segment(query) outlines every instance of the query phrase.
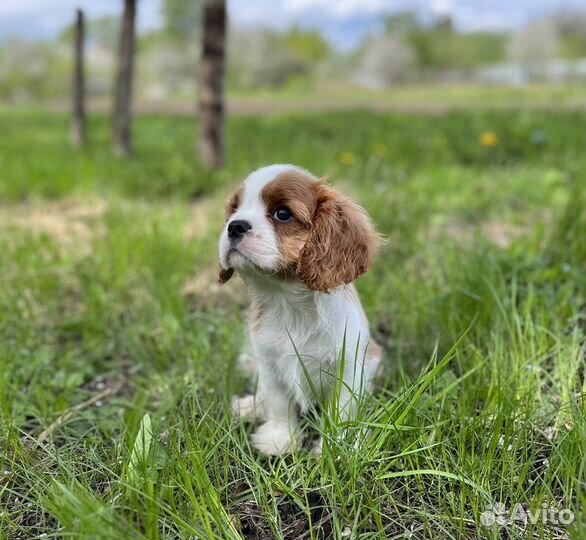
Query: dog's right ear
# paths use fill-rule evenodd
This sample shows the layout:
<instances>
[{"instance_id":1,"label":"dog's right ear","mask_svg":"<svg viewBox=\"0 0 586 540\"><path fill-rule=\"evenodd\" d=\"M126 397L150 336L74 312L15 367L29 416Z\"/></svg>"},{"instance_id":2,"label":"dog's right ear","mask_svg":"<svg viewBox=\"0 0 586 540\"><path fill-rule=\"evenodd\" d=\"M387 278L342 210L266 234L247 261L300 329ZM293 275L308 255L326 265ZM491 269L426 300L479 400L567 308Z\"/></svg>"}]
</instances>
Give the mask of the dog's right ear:
<instances>
[{"instance_id":1,"label":"dog's right ear","mask_svg":"<svg viewBox=\"0 0 586 540\"><path fill-rule=\"evenodd\" d=\"M225 284L232 276L234 272L235 271L231 268L226 269L221 266L220 267L219 272L219 276L218 280L220 284Z\"/></svg>"}]
</instances>

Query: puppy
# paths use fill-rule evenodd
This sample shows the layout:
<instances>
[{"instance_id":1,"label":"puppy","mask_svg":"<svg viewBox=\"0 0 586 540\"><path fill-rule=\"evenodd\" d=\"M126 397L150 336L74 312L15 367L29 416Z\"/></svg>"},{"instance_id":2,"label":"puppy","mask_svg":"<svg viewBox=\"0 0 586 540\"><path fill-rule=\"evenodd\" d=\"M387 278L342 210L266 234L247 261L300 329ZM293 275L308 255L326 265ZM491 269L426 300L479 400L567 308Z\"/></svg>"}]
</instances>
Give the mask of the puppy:
<instances>
[{"instance_id":1,"label":"puppy","mask_svg":"<svg viewBox=\"0 0 586 540\"><path fill-rule=\"evenodd\" d=\"M252 299L248 327L250 352L256 364L258 376L256 395L234 399L234 412L244 417L255 417L263 422L251 437L252 446L265 454L278 455L296 450L300 444L296 429L299 412L306 412L320 395L329 395L337 387L337 400L341 419L350 419L362 394L369 389L380 362L381 349L370 337L368 323L353 283L371 264L381 240L364 210L305 170L291 165L271 165L252 172L227 202L225 225L219 241L220 282L225 283L236 272L242 277ZM320 452L320 440L314 451Z\"/></svg>"}]
</instances>

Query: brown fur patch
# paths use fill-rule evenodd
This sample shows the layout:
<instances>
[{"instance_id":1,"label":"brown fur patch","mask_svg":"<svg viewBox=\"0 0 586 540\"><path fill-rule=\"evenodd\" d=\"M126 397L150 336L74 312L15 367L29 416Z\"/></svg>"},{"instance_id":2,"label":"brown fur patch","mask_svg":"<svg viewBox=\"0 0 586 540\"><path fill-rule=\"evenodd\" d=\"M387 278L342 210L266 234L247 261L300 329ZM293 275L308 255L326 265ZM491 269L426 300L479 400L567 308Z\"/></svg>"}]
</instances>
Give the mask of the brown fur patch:
<instances>
[{"instance_id":1,"label":"brown fur patch","mask_svg":"<svg viewBox=\"0 0 586 540\"><path fill-rule=\"evenodd\" d=\"M330 187L318 184L317 206L310 234L305 245L300 254L297 266L297 277L311 289L324 292L341 285L352 282L369 268L382 239L376 232L366 212L359 206Z\"/></svg>"},{"instance_id":2,"label":"brown fur patch","mask_svg":"<svg viewBox=\"0 0 586 540\"><path fill-rule=\"evenodd\" d=\"M263 188L261 195L266 206L269 219L273 222L279 242L284 269L293 269L309 236L311 223L317 206L317 194L319 182L300 171L291 170L281 174ZM281 206L286 206L292 213L295 219L290 223L280 223L272 217L276 209Z\"/></svg>"}]
</instances>

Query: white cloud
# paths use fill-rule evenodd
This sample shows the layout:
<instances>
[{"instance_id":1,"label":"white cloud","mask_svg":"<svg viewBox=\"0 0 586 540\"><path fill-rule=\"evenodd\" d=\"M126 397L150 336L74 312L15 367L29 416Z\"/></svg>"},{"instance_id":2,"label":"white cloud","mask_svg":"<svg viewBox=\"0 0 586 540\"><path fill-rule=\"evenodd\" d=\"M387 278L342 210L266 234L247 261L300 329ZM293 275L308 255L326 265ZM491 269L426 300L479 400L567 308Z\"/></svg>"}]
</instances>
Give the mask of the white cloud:
<instances>
[{"instance_id":1,"label":"white cloud","mask_svg":"<svg viewBox=\"0 0 586 540\"><path fill-rule=\"evenodd\" d=\"M346 18L354 16L362 16L388 12L396 10L396 7L404 2L390 2L386 0L339 0L335 1L327 0L285 0L286 11L293 15L298 15L315 10L322 11L336 18Z\"/></svg>"},{"instance_id":2,"label":"white cloud","mask_svg":"<svg viewBox=\"0 0 586 540\"><path fill-rule=\"evenodd\" d=\"M454 6L452 0L433 0L430 7L431 11L439 15L451 15L454 10Z\"/></svg>"}]
</instances>

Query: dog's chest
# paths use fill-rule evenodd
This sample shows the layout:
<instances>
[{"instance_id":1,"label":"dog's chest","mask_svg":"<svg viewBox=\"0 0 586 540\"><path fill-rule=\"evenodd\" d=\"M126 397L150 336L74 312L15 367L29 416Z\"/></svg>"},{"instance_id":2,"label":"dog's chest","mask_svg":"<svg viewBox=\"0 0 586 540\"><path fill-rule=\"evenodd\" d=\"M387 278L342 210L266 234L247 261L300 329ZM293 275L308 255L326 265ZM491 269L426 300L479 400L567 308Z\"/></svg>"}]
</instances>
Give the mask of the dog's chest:
<instances>
[{"instance_id":1,"label":"dog's chest","mask_svg":"<svg viewBox=\"0 0 586 540\"><path fill-rule=\"evenodd\" d=\"M313 314L305 314L301 316L293 316L269 309L256 326L251 329L251 338L256 347L263 357L270 359L278 366L287 365L297 358L314 357L315 360L327 361L334 356L336 345L330 331L321 319Z\"/></svg>"},{"instance_id":2,"label":"dog's chest","mask_svg":"<svg viewBox=\"0 0 586 540\"><path fill-rule=\"evenodd\" d=\"M334 336L332 321L325 321L312 302L299 302L294 306L284 303L275 302L261 307L253 306L250 328L251 341L258 361L265 363L285 385L297 385L309 375L313 379L326 366L334 362L337 354L337 345ZM253 313L257 311L255 320Z\"/></svg>"}]
</instances>

